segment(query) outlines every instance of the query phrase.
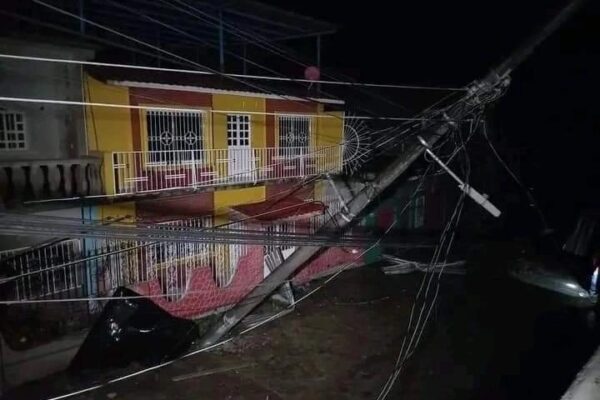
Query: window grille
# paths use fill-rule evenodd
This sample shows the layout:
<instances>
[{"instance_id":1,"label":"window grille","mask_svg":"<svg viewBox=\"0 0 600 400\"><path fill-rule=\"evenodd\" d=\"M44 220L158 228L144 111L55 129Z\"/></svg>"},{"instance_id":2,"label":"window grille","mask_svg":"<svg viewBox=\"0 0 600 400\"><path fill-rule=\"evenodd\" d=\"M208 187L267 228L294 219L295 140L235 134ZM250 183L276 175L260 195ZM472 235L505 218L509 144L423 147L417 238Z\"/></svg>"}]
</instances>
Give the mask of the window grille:
<instances>
[{"instance_id":1,"label":"window grille","mask_svg":"<svg viewBox=\"0 0 600 400\"><path fill-rule=\"evenodd\" d=\"M4 111L0 110L0 151L5 151L24 150L27 148L25 116L22 112Z\"/></svg>"},{"instance_id":2,"label":"window grille","mask_svg":"<svg viewBox=\"0 0 600 400\"><path fill-rule=\"evenodd\" d=\"M150 162L159 163L171 163L185 161L192 161L193 157L199 158L199 154L203 147L203 131L204 113L201 111L186 111L146 110L147 137L147 143L150 154Z\"/></svg>"},{"instance_id":3,"label":"window grille","mask_svg":"<svg viewBox=\"0 0 600 400\"><path fill-rule=\"evenodd\" d=\"M277 117L278 121L279 135L279 148L283 149L287 148L286 154L291 154L295 155L307 153L306 149L310 146L311 117L305 116L282 115ZM293 150L290 153L289 149Z\"/></svg>"}]
</instances>

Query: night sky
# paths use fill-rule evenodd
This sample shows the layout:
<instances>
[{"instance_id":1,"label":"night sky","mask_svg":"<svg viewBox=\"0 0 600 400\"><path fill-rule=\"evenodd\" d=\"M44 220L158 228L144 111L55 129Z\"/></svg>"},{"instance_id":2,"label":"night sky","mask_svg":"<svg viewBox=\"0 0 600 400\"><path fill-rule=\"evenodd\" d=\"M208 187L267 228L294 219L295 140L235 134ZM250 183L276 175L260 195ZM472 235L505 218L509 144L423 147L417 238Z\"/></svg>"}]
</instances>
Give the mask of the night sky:
<instances>
[{"instance_id":1,"label":"night sky","mask_svg":"<svg viewBox=\"0 0 600 400\"><path fill-rule=\"evenodd\" d=\"M450 86L462 86L475 79L481 78L523 40L556 14L568 2L564 0L524 1L450 1L386 2L382 1L333 3L309 0L290 3L289 9L340 25L338 33L325 38L323 44L323 67L331 66L362 81ZM600 8L597 1L588 1L582 10L539 48L512 76L513 80L508 93L493 109L494 126L501 142L513 157L512 164L527 185L534 188L536 196L552 225L563 230L571 228L579 211L585 208L598 207L600 172L600 132L598 91L600 80L600 27ZM518 191L517 186L504 183L506 190ZM406 102L410 103L411 92L406 92Z\"/></svg>"},{"instance_id":2,"label":"night sky","mask_svg":"<svg viewBox=\"0 0 600 400\"><path fill-rule=\"evenodd\" d=\"M337 24L339 31L322 39L322 63L324 72L341 73L363 82L374 82L461 87L476 79L482 78L528 36L540 28L570 1L564 0L444 1L440 0L347 2L262 0L267 3ZM492 107L489 114L496 134L499 148L526 185L533 188L537 198L552 225L563 230L570 230L579 212L586 208L599 208L600 182L600 121L596 116L599 103L597 93L600 81L600 27L600 1L590 0L571 20L539 47L533 55L512 74L512 83L507 94ZM424 94L406 90L383 93L391 96L404 107L384 112L396 115L408 115L421 109L415 106L415 98ZM259 62L283 64L278 69L292 77L302 77L302 66L284 67L282 60L257 47L249 56ZM314 56L314 40L303 40L287 43L290 48L300 48L304 55ZM506 191L521 193L518 187L507 180L497 184Z\"/></svg>"}]
</instances>

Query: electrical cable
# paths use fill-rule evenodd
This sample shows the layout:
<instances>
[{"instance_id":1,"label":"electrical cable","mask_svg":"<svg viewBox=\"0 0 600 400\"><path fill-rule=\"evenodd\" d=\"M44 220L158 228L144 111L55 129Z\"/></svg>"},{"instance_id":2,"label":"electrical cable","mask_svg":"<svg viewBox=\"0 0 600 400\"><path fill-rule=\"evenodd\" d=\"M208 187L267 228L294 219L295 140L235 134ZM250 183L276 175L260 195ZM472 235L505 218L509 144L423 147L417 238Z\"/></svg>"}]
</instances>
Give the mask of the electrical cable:
<instances>
[{"instance_id":1,"label":"electrical cable","mask_svg":"<svg viewBox=\"0 0 600 400\"><path fill-rule=\"evenodd\" d=\"M358 259L378 245L378 241L355 257L353 261L347 263L341 268L328 278L320 285L307 293L292 304L287 306L286 308L261 322L246 329L241 331L236 335L220 341L212 345L192 351L181 357L147 368L125 375L111 379L102 384L95 385L82 389L61 395L49 398L46 400L60 400L99 389L105 386L135 377L136 376L159 369L172 364L179 360L216 348L235 339L237 337L244 335L265 324L286 314L288 309L294 307L313 295L327 285L343 272L355 265ZM397 218L383 233L379 239L381 239L387 235L395 225L397 221ZM409 200L401 211L398 217L402 215L406 210L411 202ZM413 193L412 199L421 185L420 183L417 188ZM423 173L421 184L424 180L426 175Z\"/></svg>"},{"instance_id":2,"label":"electrical cable","mask_svg":"<svg viewBox=\"0 0 600 400\"><path fill-rule=\"evenodd\" d=\"M500 155L493 144L488 135L487 130L487 125L486 120L483 120L483 124L482 133L492 152L498 161L514 181L522 190L525 194L529 202L529 206L535 209L537 213L544 231L549 231L550 229L545 216L538 204L533 194L525 184L521 181L504 160Z\"/></svg>"},{"instance_id":3,"label":"electrical cable","mask_svg":"<svg viewBox=\"0 0 600 400\"><path fill-rule=\"evenodd\" d=\"M111 28L106 27L88 20L79 16L48 4L40 0L34 0L35 3L39 4L55 11L56 12L72 17L84 22L89 23L102 29L112 33L126 38L140 44L147 46L156 50L170 55L174 53L172 53L161 49L155 46L124 34L115 30ZM206 67L180 56L173 55L183 60L188 62L193 65L206 69ZM256 87L256 85L251 85L246 82L247 85ZM339 118L337 115L333 115L334 117ZM286 96L281 96L282 98L286 98ZM212 72L218 73L216 70Z\"/></svg>"},{"instance_id":4,"label":"electrical cable","mask_svg":"<svg viewBox=\"0 0 600 400\"><path fill-rule=\"evenodd\" d=\"M38 98L12 97L5 96L0 96L0 101L13 102L36 103L64 105L81 106L94 106L101 107L160 111L198 112L198 108L181 108L125 104L98 102L90 102L69 100ZM386 121L429 121L429 119L424 118L392 116L348 116L347 119ZM229 114L270 115L275 116L283 114L280 112L254 111L242 110L231 110L209 109L203 111L215 114ZM347 117L341 117L328 113L314 114L294 113L295 116L321 118L336 118L341 119Z\"/></svg>"},{"instance_id":5,"label":"electrical cable","mask_svg":"<svg viewBox=\"0 0 600 400\"><path fill-rule=\"evenodd\" d=\"M186 62L198 68L206 70L253 88L259 90L259 92L267 92L278 96L283 99L287 100L296 101L293 96L289 96L282 94L278 94L272 91L259 86L231 76L225 76L220 72L174 53L160 48L144 41L118 31L114 29L95 22L88 19L47 3L41 0L32 0L37 4L45 7L56 12L76 19L106 31L157 51L176 58L178 60ZM304 97L302 98L314 104L314 101L308 98ZM331 114L333 117L340 118L339 115ZM299 104L306 107L306 105L299 103Z\"/></svg>"},{"instance_id":6,"label":"electrical cable","mask_svg":"<svg viewBox=\"0 0 600 400\"><path fill-rule=\"evenodd\" d=\"M221 224L210 228L222 228L229 225L242 223L246 221L269 215L275 212L282 211L288 207L281 207L277 209L271 209L253 216L249 216L241 219ZM108 253L98 254L85 259L86 261L118 254L125 252L158 244L158 242L145 243L145 244L112 251ZM279 201L283 200L292 194L301 189L316 179L315 177L296 185L290 189L279 193L275 197L275 205ZM53 267L51 269L55 269L64 268L81 262L83 260L77 260L72 262ZM11 277L11 279L26 276L22 274L17 277ZM206 216L197 216L194 218L201 218ZM5 262L8 260L4 259L0 262ZM32 246L37 249L40 246ZM105 221L101 221L102 224L106 223ZM205 215L212 217L212 212L210 215ZM45 269L45 271L49 271L50 269ZM7 282L5 280L0 283ZM35 274L36 272L30 273Z\"/></svg>"},{"instance_id":7,"label":"electrical cable","mask_svg":"<svg viewBox=\"0 0 600 400\"><path fill-rule=\"evenodd\" d=\"M58 7L56 7L41 0L33 0L33 2L56 12L76 19L113 34L124 38L175 58L175 59L186 62L198 68L212 72L220 76L224 76L221 72L218 71L169 51L160 48L144 41L118 31L118 30L108 27L67 11ZM289 96L282 94L277 94L271 90L267 90L261 86L230 76L225 76L227 78L258 90L260 92L267 92L276 95L285 100L293 101L306 108L306 105L296 101L295 98L298 96ZM304 100L312 103L316 103L309 98L303 97ZM332 117L344 120L335 114L330 114Z\"/></svg>"},{"instance_id":8,"label":"electrical cable","mask_svg":"<svg viewBox=\"0 0 600 400\"><path fill-rule=\"evenodd\" d=\"M213 21L213 25L217 26L221 28L225 27L230 32L244 40L253 42L260 47L289 61L291 61L305 68L309 65L289 55L289 53L277 46L260 37L253 33L247 33L242 29L227 23L221 20L217 21ZM338 83L337 84L342 84L346 86L352 86L362 93L366 93L372 97L383 101L397 108L407 108L385 97L370 91L363 90L366 87L375 87L371 84L367 85L350 85L351 82ZM193 14L175 6L167 0L158 0L164 3L170 4L173 8L206 21L206 18L199 17L199 14L214 20L215 18L190 5L186 2L179 0L174 1L185 6L190 10L194 10ZM320 85L322 83L318 80L301 80L307 83ZM335 79L333 82L328 84L335 84ZM372 113L370 110L364 109L368 112ZM405 90L408 85L404 85ZM417 87L413 87L412 89L417 89ZM419 87L418 89L423 89L423 87ZM380 85L377 87L385 87Z\"/></svg>"},{"instance_id":9,"label":"electrical cable","mask_svg":"<svg viewBox=\"0 0 600 400\"><path fill-rule=\"evenodd\" d=\"M455 237L456 228L460 219L466 196L466 192L462 191L453 213L445 227L430 263L430 268L431 272L426 272L424 275L412 306L407 327L407 333L404 337L394 370L380 392L377 400L383 400L388 396L402 369L404 364L414 352L420 341L426 325L437 300L441 278ZM439 257L445 245L445 248L445 255L442 263L442 267L437 274L436 285L432 299L428 306L428 297L433 279L436 275L433 271L432 266L439 264ZM466 147L459 130L455 133L459 136L461 143L460 147L457 147L457 151L462 151L465 156L466 167L464 180L468 186L470 171L470 163ZM417 304L421 299L422 303L418 316L418 318L413 328L413 321ZM470 128L469 137L473 136L476 127L471 123ZM450 229L452 232L447 246L445 244L447 235ZM410 339L407 339L410 332ZM423 315L426 309L426 313L423 317Z\"/></svg>"},{"instance_id":10,"label":"electrical cable","mask_svg":"<svg viewBox=\"0 0 600 400\"><path fill-rule=\"evenodd\" d=\"M267 171L271 168L284 165L285 161L305 158L311 156L325 153L325 150L332 150L339 146L331 146L313 150L307 154L289 157L284 161L271 164L233 174L230 174L222 178L214 178L210 180L201 181L202 186L208 186L223 185L229 183L251 183L254 181L250 179L246 182L236 182L235 177L245 177L254 173L259 173ZM135 193L119 193L107 195L97 195L77 196L65 198L60 198L28 201L24 204L35 204L59 202L87 200L105 198L125 198L132 197ZM199 184L197 189L192 185L173 187L163 189L149 190L140 192L147 195L164 193L168 191L185 190L196 190L201 187ZM311 177L313 181L325 174L330 173L339 172L340 168L338 166L334 166ZM343 157L343 154L339 148L339 157ZM275 177L270 179L265 179L265 181L277 179Z\"/></svg>"}]
</instances>

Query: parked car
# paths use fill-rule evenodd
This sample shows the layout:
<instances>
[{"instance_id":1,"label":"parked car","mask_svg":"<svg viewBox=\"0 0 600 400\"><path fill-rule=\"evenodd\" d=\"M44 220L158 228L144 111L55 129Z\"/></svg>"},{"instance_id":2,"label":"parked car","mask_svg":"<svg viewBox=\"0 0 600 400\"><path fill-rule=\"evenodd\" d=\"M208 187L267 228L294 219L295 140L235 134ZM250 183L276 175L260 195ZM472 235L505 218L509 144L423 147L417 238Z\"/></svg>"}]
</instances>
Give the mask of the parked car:
<instances>
[{"instance_id":1,"label":"parked car","mask_svg":"<svg viewBox=\"0 0 600 400\"><path fill-rule=\"evenodd\" d=\"M524 283L542 288L558 294L563 301L577 307L587 308L596 306L598 302L598 275L600 264L600 215L600 211L592 210L583 213L579 219L574 230L560 250L543 251L542 255L518 258L509 268L509 275L514 278Z\"/></svg>"}]
</instances>

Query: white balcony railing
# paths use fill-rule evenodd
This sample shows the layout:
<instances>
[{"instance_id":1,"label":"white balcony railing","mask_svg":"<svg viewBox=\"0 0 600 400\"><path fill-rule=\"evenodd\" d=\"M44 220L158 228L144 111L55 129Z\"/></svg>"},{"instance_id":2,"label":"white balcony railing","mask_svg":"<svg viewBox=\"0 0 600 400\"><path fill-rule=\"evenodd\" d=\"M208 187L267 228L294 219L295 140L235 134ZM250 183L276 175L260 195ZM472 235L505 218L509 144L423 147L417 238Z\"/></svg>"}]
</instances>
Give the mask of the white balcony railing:
<instances>
[{"instance_id":1,"label":"white balcony railing","mask_svg":"<svg viewBox=\"0 0 600 400\"><path fill-rule=\"evenodd\" d=\"M342 168L343 145L310 147L239 148L199 150L114 152L112 157L113 165L113 182L115 194L128 194L202 187L254 183L262 181L295 178L340 172Z\"/></svg>"}]
</instances>

